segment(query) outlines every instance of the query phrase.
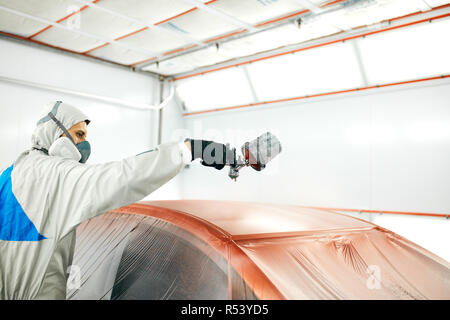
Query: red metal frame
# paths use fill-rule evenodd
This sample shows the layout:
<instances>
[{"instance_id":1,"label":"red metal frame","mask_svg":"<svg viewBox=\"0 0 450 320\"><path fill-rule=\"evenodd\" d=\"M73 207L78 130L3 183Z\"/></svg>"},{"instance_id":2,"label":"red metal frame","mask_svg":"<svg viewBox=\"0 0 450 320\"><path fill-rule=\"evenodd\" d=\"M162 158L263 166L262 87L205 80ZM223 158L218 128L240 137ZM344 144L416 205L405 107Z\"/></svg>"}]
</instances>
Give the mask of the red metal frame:
<instances>
[{"instance_id":1,"label":"red metal frame","mask_svg":"<svg viewBox=\"0 0 450 320\"><path fill-rule=\"evenodd\" d=\"M19 39L25 41L41 45L56 49L73 54L75 54L87 57L91 59L95 59L103 62L107 62L110 63L124 67L124 65L113 61L104 59L86 54L81 52L79 52L64 48L56 46L36 40L6 32L0 31L0 34L13 38Z\"/></svg>"},{"instance_id":2,"label":"red metal frame","mask_svg":"<svg viewBox=\"0 0 450 320\"><path fill-rule=\"evenodd\" d=\"M89 53L93 51L111 44L108 42L83 52L79 52L51 45L44 42L34 40L33 38L51 28L52 24L28 37L24 37L6 32L0 31L1 34L36 43L50 47L59 49L64 51L89 57L123 66L123 64L117 63L90 55ZM308 10L303 10L278 18L267 21L254 25L254 27L260 27L268 24L277 22L298 16L310 11ZM204 43L208 43L233 36L240 33L247 32L247 29L242 29L224 35L205 40ZM428 11L412 13L407 15L387 20L388 21L394 21L423 13L445 8L450 6L450 4L446 4L432 9ZM210 72L218 71L228 67L242 65L243 63L210 70L173 79L174 81L183 79L189 77L195 76ZM195 43L181 48L179 48L163 53L164 56L190 49L197 46ZM156 23L153 25L159 25L163 23L174 19L178 17L189 13L198 9L197 6L173 17L168 18L162 21ZM76 14L80 13L90 7L86 5L78 10L56 21L57 24L67 19ZM148 27L145 27L128 34L126 34L115 39L117 41L133 35L148 29ZM153 57L131 64L125 66L131 67L154 60L158 57ZM346 0L334 0L321 5L321 7L327 7L344 1ZM439 18L441 17L434 17L434 18L408 24L401 27ZM212 0L204 4L208 5L219 0ZM319 46L335 43L333 42L317 45ZM299 49L298 51L309 49L313 47L309 47L307 48ZM376 31L365 35L367 35L384 31ZM95 0L91 3L97 3L102 0ZM345 39L341 39L338 41L345 41ZM254 61L258 61L262 59L256 59ZM401 26L393 27L394 28L398 28ZM270 57L262 58L263 60ZM246 63L253 62L252 60ZM347 38L351 39L352 37Z\"/></svg>"},{"instance_id":3,"label":"red metal frame","mask_svg":"<svg viewBox=\"0 0 450 320\"><path fill-rule=\"evenodd\" d=\"M400 211L389 211L379 210L357 209L340 208L320 207L307 207L309 208L330 211L355 212L358 213L367 213L388 214L405 215L422 216L439 217L448 218L450 214L434 213L410 212Z\"/></svg>"},{"instance_id":4,"label":"red metal frame","mask_svg":"<svg viewBox=\"0 0 450 320\"><path fill-rule=\"evenodd\" d=\"M361 38L372 35L389 31L402 28L408 27L414 25L444 18L449 17L450 13L448 13L429 18L420 20L396 26L369 32L363 33L358 35L346 37L339 39L318 44L298 49L288 51L267 56L260 58L249 60L242 62L221 67L195 73L173 78L168 81L175 81L197 76L230 68L244 65L277 57L294 53L311 49L329 45L345 41ZM431 11L442 9L442 7L450 7L450 4L444 6L432 9ZM393 18L397 20L405 17ZM415 13L414 15L419 14Z\"/></svg>"},{"instance_id":5,"label":"red metal frame","mask_svg":"<svg viewBox=\"0 0 450 320\"><path fill-rule=\"evenodd\" d=\"M68 19L76 14L80 13L90 7L87 5L85 5L78 10L73 12L70 14L56 21L56 23L59 23ZM46 27L32 35L27 38L30 39L31 39L51 28L54 26L50 25ZM95 4L102 0L95 0L91 2L94 4Z\"/></svg>"},{"instance_id":6,"label":"red metal frame","mask_svg":"<svg viewBox=\"0 0 450 320\"><path fill-rule=\"evenodd\" d=\"M288 19L295 16L309 12L309 10L304 10L302 11L262 23L255 25L256 27ZM242 29L224 35L205 40L204 43L208 43L236 35L248 31L247 29ZM81 53L57 47L56 48L70 52L89 56L90 57L95 57L88 54L91 52L109 45L111 43L107 42L103 44ZM158 22L153 25L157 26L199 9L195 7L191 9L174 16ZM171 50L162 54L165 56L190 49L197 46L195 43L184 47ZM80 13L90 7L86 5L55 22L59 23L66 20L76 14ZM114 39L116 41L120 40L149 29L149 27L145 27ZM50 25L24 39L31 40L38 35L48 30L54 26ZM156 59L156 57L152 57L126 66L132 67ZM326 7L346 0L334 0L321 6ZM204 3L206 6L219 0L212 0ZM40 44L55 47L44 42L36 42ZM95 0L91 3L96 4L102 0ZM2 32L3 34L12 35L8 33Z\"/></svg>"}]
</instances>

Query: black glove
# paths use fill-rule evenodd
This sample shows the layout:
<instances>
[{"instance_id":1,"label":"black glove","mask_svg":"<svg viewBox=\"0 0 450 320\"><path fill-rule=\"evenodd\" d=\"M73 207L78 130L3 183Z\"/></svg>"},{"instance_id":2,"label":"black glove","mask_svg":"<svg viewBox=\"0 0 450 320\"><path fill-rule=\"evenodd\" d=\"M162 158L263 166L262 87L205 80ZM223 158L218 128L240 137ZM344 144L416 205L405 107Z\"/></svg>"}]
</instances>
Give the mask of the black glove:
<instances>
[{"instance_id":1,"label":"black glove","mask_svg":"<svg viewBox=\"0 0 450 320\"><path fill-rule=\"evenodd\" d=\"M190 141L191 149L192 160L199 158L202 160L201 163L202 165L216 168L218 171L224 168L226 163L227 151L226 146L223 144L205 140L186 139L185 141Z\"/></svg>"}]
</instances>

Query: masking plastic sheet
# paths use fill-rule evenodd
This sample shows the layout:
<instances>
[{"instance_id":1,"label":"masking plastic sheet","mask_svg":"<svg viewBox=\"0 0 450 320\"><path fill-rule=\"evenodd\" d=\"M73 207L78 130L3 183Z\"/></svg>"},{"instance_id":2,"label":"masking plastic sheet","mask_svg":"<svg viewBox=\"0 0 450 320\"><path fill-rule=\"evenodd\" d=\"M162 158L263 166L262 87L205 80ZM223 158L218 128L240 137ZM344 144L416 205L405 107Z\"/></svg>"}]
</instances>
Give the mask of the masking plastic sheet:
<instances>
[{"instance_id":1,"label":"masking plastic sheet","mask_svg":"<svg viewBox=\"0 0 450 320\"><path fill-rule=\"evenodd\" d=\"M222 201L185 200L181 201L158 201L136 204L116 210L82 224L77 231L77 241L72 270L79 275L69 277L67 299L439 299L450 299L450 266L448 262L415 244L389 231L367 222L346 215L294 206L271 205Z\"/></svg>"},{"instance_id":2,"label":"masking plastic sheet","mask_svg":"<svg viewBox=\"0 0 450 320\"><path fill-rule=\"evenodd\" d=\"M253 292L234 270L230 270L226 259L212 247L188 232L160 219L133 214L109 213L81 225L78 230L76 250L71 270L74 278L68 281L67 299L149 299L153 300L168 299L228 299L230 294L228 280L233 284L232 294L235 299L255 299Z\"/></svg>"}]
</instances>

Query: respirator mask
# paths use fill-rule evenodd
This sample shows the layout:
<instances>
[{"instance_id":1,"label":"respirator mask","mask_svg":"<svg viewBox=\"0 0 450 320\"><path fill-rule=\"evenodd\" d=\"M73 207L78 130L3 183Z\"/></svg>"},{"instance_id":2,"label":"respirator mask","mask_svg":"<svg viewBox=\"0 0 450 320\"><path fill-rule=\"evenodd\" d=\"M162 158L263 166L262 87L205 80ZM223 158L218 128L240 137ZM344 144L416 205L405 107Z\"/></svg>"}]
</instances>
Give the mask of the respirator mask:
<instances>
[{"instance_id":1,"label":"respirator mask","mask_svg":"<svg viewBox=\"0 0 450 320\"><path fill-rule=\"evenodd\" d=\"M51 156L57 156L68 159L72 159L81 163L86 163L90 155L91 149L89 142L85 141L78 144L76 144L70 139L66 137L60 137L53 143L47 153Z\"/></svg>"},{"instance_id":2,"label":"respirator mask","mask_svg":"<svg viewBox=\"0 0 450 320\"><path fill-rule=\"evenodd\" d=\"M67 136L58 138L51 146L48 151L49 156L57 156L68 159L72 159L81 163L86 163L90 155L91 151L91 147L88 141L84 141L78 144L76 144L66 128L64 126L55 116L51 111L48 115L57 125L64 133Z\"/></svg>"}]
</instances>

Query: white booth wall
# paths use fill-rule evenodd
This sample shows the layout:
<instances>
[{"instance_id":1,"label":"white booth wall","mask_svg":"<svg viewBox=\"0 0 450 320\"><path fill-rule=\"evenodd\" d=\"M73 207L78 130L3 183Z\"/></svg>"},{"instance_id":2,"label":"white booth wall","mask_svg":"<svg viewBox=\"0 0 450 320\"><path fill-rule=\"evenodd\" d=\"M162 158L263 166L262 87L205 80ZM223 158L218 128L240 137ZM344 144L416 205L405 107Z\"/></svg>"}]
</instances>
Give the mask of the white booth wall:
<instances>
[{"instance_id":1,"label":"white booth wall","mask_svg":"<svg viewBox=\"0 0 450 320\"><path fill-rule=\"evenodd\" d=\"M182 116L182 110L180 106L180 102L175 92L174 98L161 110L162 125L160 135L161 143L164 143L177 141L181 141L188 136L185 126L184 120ZM174 178L145 198L144 201L159 200L175 200L183 198L181 189L182 183L182 176L181 174L174 177ZM167 80L162 83L163 91L158 93L162 96L162 100L170 96L171 89L173 84L169 83Z\"/></svg>"},{"instance_id":2,"label":"white booth wall","mask_svg":"<svg viewBox=\"0 0 450 320\"><path fill-rule=\"evenodd\" d=\"M261 172L244 168L236 182L228 178L226 169L217 171L195 163L182 173L181 197L187 199L218 199L291 204L324 207L434 213L450 213L450 80L443 79L425 83L378 89L370 91L337 95L325 98L313 98L295 102L274 104L270 106L248 108L232 111L224 111L183 117L189 135L199 138L206 138L238 146L266 131L270 131L279 137L282 144L282 153ZM443 218L420 217L371 214L355 214L360 217L398 233L450 261L450 220Z\"/></svg>"},{"instance_id":3,"label":"white booth wall","mask_svg":"<svg viewBox=\"0 0 450 320\"><path fill-rule=\"evenodd\" d=\"M92 122L88 127L88 138L92 147L90 163L118 160L152 148L156 143L157 111L133 109L92 99L0 81L0 150L0 170L10 166L20 153L30 148L31 135L46 104L55 100L60 100L77 106L90 117ZM12 40L0 39L0 76L63 88L108 97L126 100L132 102L153 104L158 103L159 85L157 78L150 75L144 75L104 63L99 63L23 44Z\"/></svg>"}]
</instances>

